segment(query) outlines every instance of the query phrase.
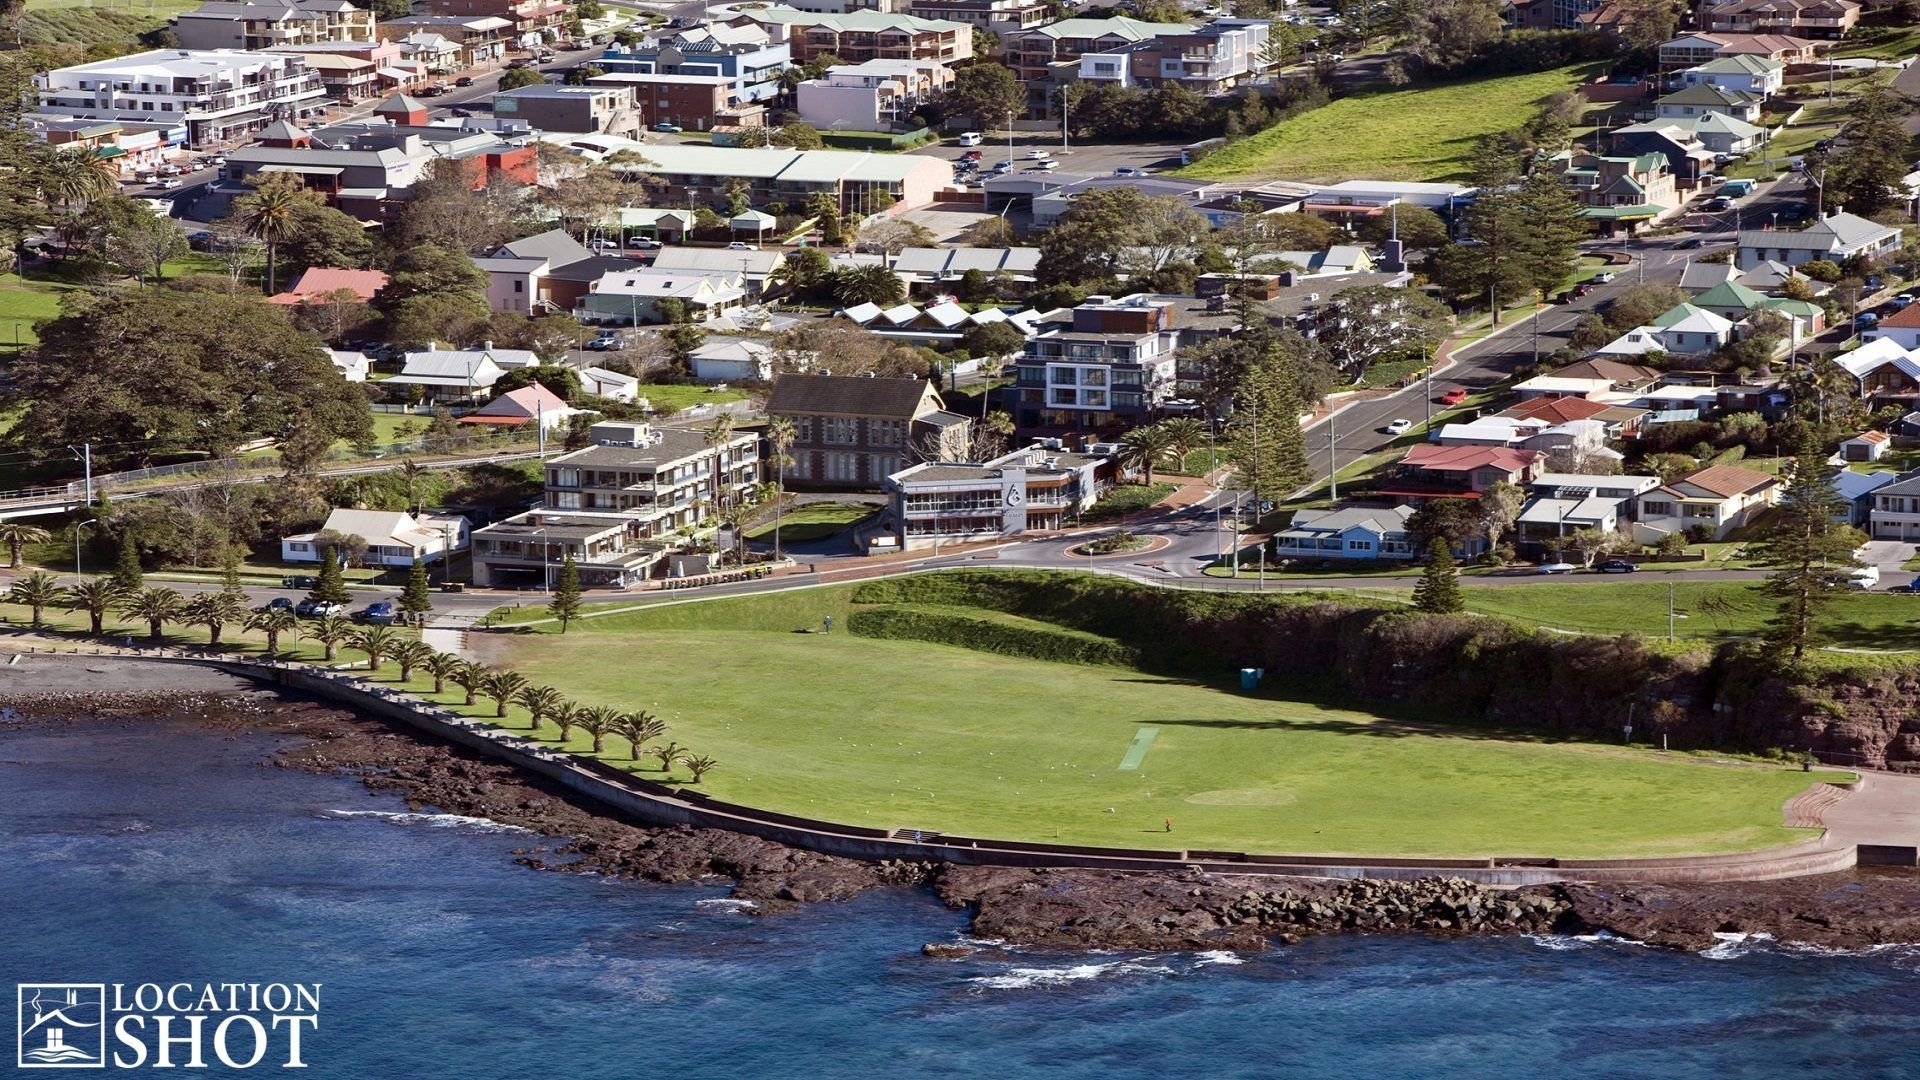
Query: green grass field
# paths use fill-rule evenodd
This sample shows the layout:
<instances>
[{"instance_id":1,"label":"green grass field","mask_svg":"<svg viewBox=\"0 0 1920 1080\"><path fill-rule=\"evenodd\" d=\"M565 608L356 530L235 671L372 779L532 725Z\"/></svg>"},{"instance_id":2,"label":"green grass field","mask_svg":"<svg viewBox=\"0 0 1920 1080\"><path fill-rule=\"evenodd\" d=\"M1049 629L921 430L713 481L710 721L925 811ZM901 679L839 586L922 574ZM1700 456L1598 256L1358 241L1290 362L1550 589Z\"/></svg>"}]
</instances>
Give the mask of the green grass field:
<instances>
[{"instance_id":1,"label":"green grass field","mask_svg":"<svg viewBox=\"0 0 1920 1080\"><path fill-rule=\"evenodd\" d=\"M1236 142L1179 171L1176 175L1207 179L1283 179L1324 182L1359 178L1428 181L1459 179L1478 139L1523 125L1538 112L1541 102L1552 94L1573 88L1596 72L1592 66L1581 65L1532 74L1480 79L1435 86L1382 90L1353 95L1288 120Z\"/></svg>"},{"instance_id":2,"label":"green grass field","mask_svg":"<svg viewBox=\"0 0 1920 1080\"><path fill-rule=\"evenodd\" d=\"M798 505L784 511L780 519L780 532L783 543L800 543L825 539L844 531L850 526L874 513L877 508L870 504L830 502L817 502ZM775 522L770 518L749 531L748 536L750 540L771 542L775 529Z\"/></svg>"},{"instance_id":3,"label":"green grass field","mask_svg":"<svg viewBox=\"0 0 1920 1080\"><path fill-rule=\"evenodd\" d=\"M1651 637L1666 635L1668 585L1657 581L1611 579L1603 581L1465 588L1465 606L1475 613L1508 616L1549 627L1601 634L1632 632ZM1673 584L1677 637L1730 637L1759 635L1776 604L1758 591L1757 583L1681 581ZM1846 648L1894 650L1920 650L1920 598L1903 594L1846 592L1836 599L1826 630L1835 645Z\"/></svg>"},{"instance_id":4,"label":"green grass field","mask_svg":"<svg viewBox=\"0 0 1920 1080\"><path fill-rule=\"evenodd\" d=\"M1106 845L1357 854L1600 856L1721 851L1784 844L1805 835L1782 827L1780 807L1809 777L1785 768L1698 760L1608 746L1550 742L1243 693L1120 669L1047 663L919 642L867 639L844 633L850 586L664 607L589 620L564 637L550 632L478 640L497 659L584 702L654 711L671 725L670 737L721 762L700 787L715 796L788 812L864 825ZM629 750L615 737L604 757L623 766ZM797 633L833 616L834 633Z\"/></svg>"},{"instance_id":5,"label":"green grass field","mask_svg":"<svg viewBox=\"0 0 1920 1080\"><path fill-rule=\"evenodd\" d=\"M656 412L671 414L699 404L715 404L743 400L747 395L737 390L714 391L710 386L695 384L643 384L638 387L639 396L646 399Z\"/></svg>"}]
</instances>

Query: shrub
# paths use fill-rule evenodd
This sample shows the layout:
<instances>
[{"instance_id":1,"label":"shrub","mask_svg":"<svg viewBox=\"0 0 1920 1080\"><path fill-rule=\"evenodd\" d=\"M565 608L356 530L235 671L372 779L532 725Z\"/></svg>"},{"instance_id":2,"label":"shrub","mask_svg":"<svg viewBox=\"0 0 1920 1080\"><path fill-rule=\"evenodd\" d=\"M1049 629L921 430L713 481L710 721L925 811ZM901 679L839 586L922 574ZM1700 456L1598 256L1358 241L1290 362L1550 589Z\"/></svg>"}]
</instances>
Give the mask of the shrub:
<instances>
[{"instance_id":1,"label":"shrub","mask_svg":"<svg viewBox=\"0 0 1920 1080\"><path fill-rule=\"evenodd\" d=\"M959 613L900 606L858 611L849 618L849 629L856 635L877 638L913 640L952 645L980 651L1061 663L1137 667L1140 660L1135 650L1113 640L1063 628L1053 629L1013 625Z\"/></svg>"}]
</instances>

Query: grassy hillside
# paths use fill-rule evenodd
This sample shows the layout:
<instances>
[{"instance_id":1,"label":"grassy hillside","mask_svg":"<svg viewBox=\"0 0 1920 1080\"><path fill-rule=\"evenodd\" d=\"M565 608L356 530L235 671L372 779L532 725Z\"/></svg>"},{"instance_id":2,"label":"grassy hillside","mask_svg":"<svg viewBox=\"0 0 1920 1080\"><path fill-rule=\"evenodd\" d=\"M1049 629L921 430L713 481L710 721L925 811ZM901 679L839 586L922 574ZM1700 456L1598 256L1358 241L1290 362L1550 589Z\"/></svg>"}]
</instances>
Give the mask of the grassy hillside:
<instances>
[{"instance_id":1,"label":"grassy hillside","mask_svg":"<svg viewBox=\"0 0 1920 1080\"><path fill-rule=\"evenodd\" d=\"M1482 137L1523 125L1537 113L1541 102L1552 94L1573 88L1597 72L1592 65L1578 65L1532 74L1487 78L1436 86L1381 90L1351 96L1286 121L1237 142L1180 171L1177 175L1206 179L1284 179L1325 182L1362 178L1431 181L1460 178L1473 146Z\"/></svg>"}]
</instances>

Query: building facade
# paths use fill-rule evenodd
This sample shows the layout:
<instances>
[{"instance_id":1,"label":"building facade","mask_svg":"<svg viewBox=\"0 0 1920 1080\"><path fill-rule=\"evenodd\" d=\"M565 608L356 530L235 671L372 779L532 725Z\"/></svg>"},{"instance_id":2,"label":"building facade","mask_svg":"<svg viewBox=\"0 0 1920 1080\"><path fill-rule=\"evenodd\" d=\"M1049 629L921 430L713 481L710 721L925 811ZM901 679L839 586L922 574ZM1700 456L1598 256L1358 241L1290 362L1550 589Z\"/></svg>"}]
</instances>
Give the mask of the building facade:
<instances>
[{"instance_id":1,"label":"building facade","mask_svg":"<svg viewBox=\"0 0 1920 1080\"><path fill-rule=\"evenodd\" d=\"M793 423L795 434L785 481L798 486L878 490L889 476L918 461L956 459L965 455L969 424L966 418L945 411L938 393L924 380L912 378L871 378L825 374L783 374L777 377L766 410L770 417L782 417Z\"/></svg>"},{"instance_id":2,"label":"building facade","mask_svg":"<svg viewBox=\"0 0 1920 1080\"><path fill-rule=\"evenodd\" d=\"M539 131L625 135L635 135L641 128L631 88L609 85L586 86L541 84L495 93L493 104L495 117L521 120Z\"/></svg>"},{"instance_id":3,"label":"building facade","mask_svg":"<svg viewBox=\"0 0 1920 1080\"><path fill-rule=\"evenodd\" d=\"M167 49L141 53L54 70L34 76L43 110L77 118L185 122L189 144L199 149L238 141L280 119L300 121L322 110L328 102L321 80L298 55L221 50L201 51Z\"/></svg>"},{"instance_id":4,"label":"building facade","mask_svg":"<svg viewBox=\"0 0 1920 1080\"><path fill-rule=\"evenodd\" d=\"M901 550L925 549L945 544L989 541L1063 528L1092 506L1111 478L1112 462L1103 456L1070 453L1035 445L978 464L931 462L915 465L886 477L885 488L889 501L885 529L892 542L883 546Z\"/></svg>"},{"instance_id":5,"label":"building facade","mask_svg":"<svg viewBox=\"0 0 1920 1080\"><path fill-rule=\"evenodd\" d=\"M1176 350L1179 340L1172 303L1141 298L1125 298L1106 302L1085 304L1072 310L1069 320L1043 323L1016 364L1017 428L1035 431L1108 431L1133 427L1153 417L1177 392Z\"/></svg>"},{"instance_id":6,"label":"building facade","mask_svg":"<svg viewBox=\"0 0 1920 1080\"><path fill-rule=\"evenodd\" d=\"M173 29L182 47L191 50L232 49L262 51L281 46L344 42L371 42L375 40L375 13L341 0L213 0L192 11L183 12L174 19Z\"/></svg>"},{"instance_id":7,"label":"building facade","mask_svg":"<svg viewBox=\"0 0 1920 1080\"><path fill-rule=\"evenodd\" d=\"M803 121L821 130L892 131L918 125L913 122L914 111L954 84L954 71L935 61L875 60L861 64L830 67L822 78L800 83L796 90L797 109Z\"/></svg>"}]
</instances>

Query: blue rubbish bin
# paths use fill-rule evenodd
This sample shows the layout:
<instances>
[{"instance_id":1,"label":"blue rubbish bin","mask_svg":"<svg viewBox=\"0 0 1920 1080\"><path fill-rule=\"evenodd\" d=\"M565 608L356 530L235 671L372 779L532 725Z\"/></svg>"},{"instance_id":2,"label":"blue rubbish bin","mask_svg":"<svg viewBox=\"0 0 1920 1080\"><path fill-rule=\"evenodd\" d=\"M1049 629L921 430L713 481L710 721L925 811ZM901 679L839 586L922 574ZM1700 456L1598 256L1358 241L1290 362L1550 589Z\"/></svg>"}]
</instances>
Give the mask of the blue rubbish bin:
<instances>
[{"instance_id":1,"label":"blue rubbish bin","mask_svg":"<svg viewBox=\"0 0 1920 1080\"><path fill-rule=\"evenodd\" d=\"M1260 669L1248 667L1240 669L1240 689L1252 691L1258 688L1261 674Z\"/></svg>"}]
</instances>

